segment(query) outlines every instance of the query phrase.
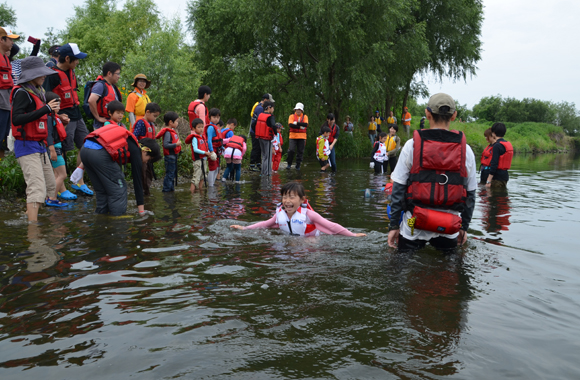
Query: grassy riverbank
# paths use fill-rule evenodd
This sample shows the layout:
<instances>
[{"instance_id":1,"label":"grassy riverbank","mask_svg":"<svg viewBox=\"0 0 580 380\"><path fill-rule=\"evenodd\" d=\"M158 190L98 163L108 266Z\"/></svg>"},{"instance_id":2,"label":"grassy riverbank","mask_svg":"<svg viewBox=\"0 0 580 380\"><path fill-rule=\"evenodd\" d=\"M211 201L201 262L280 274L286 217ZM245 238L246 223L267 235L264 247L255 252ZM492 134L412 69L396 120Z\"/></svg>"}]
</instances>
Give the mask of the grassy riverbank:
<instances>
[{"instance_id":1,"label":"grassy riverbank","mask_svg":"<svg viewBox=\"0 0 580 380\"><path fill-rule=\"evenodd\" d=\"M574 151L580 147L580 138L567 136L562 128L551 124L533 123L506 123L507 131L505 138L513 144L516 153L561 153ZM336 146L338 159L369 157L371 152L371 144L368 137L366 126L357 126L352 136L341 132L339 142ZM25 184L22 172L14 156L10 154L0 161L0 197L11 195L23 195L25 191ZM487 144L483 134L486 129L491 127L492 122L480 122L466 123L452 122L451 128L463 131L467 137L467 142L479 156ZM191 176L192 165L191 161L190 148L186 147L178 160L179 176ZM304 156L314 157L316 136L320 129L314 127L308 137ZM68 153L69 173L76 167L76 151ZM164 176L164 164L162 160L155 164L155 172L159 178ZM284 144L284 157L288 147L288 129L283 130ZM244 158L244 166L248 165L251 146L251 139L248 138L248 150ZM409 139L401 128L398 133L403 144ZM418 118L412 125L412 130L420 128ZM188 131L182 130L179 135L184 136ZM237 134L248 134L241 130ZM130 176L131 171L127 170L127 175Z\"/></svg>"}]
</instances>

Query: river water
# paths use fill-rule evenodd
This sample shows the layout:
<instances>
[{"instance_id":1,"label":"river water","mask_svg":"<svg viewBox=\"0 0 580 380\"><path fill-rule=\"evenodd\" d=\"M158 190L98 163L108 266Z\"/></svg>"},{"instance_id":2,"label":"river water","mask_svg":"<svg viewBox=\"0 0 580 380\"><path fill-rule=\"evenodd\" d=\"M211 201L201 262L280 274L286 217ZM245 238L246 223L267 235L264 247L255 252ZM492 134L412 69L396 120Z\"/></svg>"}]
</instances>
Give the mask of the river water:
<instances>
[{"instance_id":1,"label":"river water","mask_svg":"<svg viewBox=\"0 0 580 380\"><path fill-rule=\"evenodd\" d=\"M317 162L308 163L300 173L282 171L270 180L246 173L242 185L219 185L217 190L191 196L188 185L181 185L173 195L154 190L146 202L155 215L142 219L132 216L117 219L93 215L95 200L83 197L66 210L41 209L39 225L27 225L21 215L22 204L8 206L0 215L2 237L0 245L0 379L9 379L409 379L580 379L580 247L580 158L566 155L516 156L507 192L480 189L467 245L457 254L445 257L429 248L412 255L401 255L387 247L387 199L380 190L386 178L372 174L365 160L340 161L337 175L319 173ZM286 237L272 230L233 231L228 228L234 219L245 224L266 219L273 213L281 185L290 180L302 180L313 208L324 216L368 237L323 236L309 239ZM366 187L373 190L371 198L364 197Z\"/></svg>"}]
</instances>

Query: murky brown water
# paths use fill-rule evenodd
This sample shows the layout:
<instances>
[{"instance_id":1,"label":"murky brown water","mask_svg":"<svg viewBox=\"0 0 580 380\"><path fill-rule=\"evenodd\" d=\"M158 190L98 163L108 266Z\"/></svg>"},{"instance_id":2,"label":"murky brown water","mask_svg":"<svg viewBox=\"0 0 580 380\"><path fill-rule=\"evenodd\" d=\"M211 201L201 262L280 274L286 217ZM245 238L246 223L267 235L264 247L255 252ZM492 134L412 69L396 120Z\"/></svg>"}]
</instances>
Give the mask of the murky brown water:
<instances>
[{"instance_id":1,"label":"murky brown water","mask_svg":"<svg viewBox=\"0 0 580 380\"><path fill-rule=\"evenodd\" d=\"M0 247L0 379L295 379L443 379L565 379L580 378L577 356L580 351L580 258L578 254L580 223L580 160L567 155L516 156L508 192L489 192L480 188L468 244L459 255L444 257L429 248L414 255L397 255L387 248L386 198L377 190L370 199L364 199L364 188L379 189L385 180L370 173L367 161L340 162L338 175L320 174L316 162L306 166L302 173L282 172L270 181L246 174L242 185L222 185L205 195L191 195L184 184L174 195L154 191L146 205L155 212L155 217L114 219L92 215L95 200L83 198L66 210L42 210L39 225L26 225L16 210L24 209L19 204L0 213L2 232ZM230 231L231 219L248 222L266 219L273 212L281 185L291 179L302 179L315 210L355 231L369 233L363 240L337 236L303 239L284 236L275 231Z\"/></svg>"}]
</instances>

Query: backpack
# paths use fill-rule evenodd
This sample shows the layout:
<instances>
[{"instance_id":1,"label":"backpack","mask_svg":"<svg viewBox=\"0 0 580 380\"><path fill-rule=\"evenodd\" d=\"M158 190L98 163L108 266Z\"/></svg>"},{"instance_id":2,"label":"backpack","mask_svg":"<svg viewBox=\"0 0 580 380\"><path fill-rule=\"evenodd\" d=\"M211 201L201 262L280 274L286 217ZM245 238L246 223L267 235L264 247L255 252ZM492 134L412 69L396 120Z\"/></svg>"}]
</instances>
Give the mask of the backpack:
<instances>
[{"instance_id":1,"label":"backpack","mask_svg":"<svg viewBox=\"0 0 580 380\"><path fill-rule=\"evenodd\" d=\"M97 82L105 82L102 80L97 80L93 81L87 81L84 87L84 96L83 103L82 107L84 112L88 119L94 119L94 116L91 111L90 108L88 101L89 98L93 87ZM104 85L104 92L101 98L107 97L108 93L108 87Z\"/></svg>"}]
</instances>

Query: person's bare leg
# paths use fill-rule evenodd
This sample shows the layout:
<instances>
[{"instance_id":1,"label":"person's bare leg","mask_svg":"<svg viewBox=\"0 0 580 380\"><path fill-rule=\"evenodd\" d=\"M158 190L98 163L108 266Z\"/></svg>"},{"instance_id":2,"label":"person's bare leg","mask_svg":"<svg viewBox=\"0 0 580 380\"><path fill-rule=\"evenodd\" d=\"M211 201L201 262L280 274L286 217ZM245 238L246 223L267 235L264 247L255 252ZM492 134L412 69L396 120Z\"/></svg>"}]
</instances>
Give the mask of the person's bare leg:
<instances>
[{"instance_id":1,"label":"person's bare leg","mask_svg":"<svg viewBox=\"0 0 580 380\"><path fill-rule=\"evenodd\" d=\"M60 166L56 168L52 170L54 170L56 186L56 192L55 196L57 196L59 192L60 193L66 191L66 187L64 185L64 181L66 178L66 171L65 166Z\"/></svg>"},{"instance_id":2,"label":"person's bare leg","mask_svg":"<svg viewBox=\"0 0 580 380\"><path fill-rule=\"evenodd\" d=\"M38 218L38 212L40 205L40 203L36 202L30 202L32 203L27 203L27 209L26 213L29 221L34 222L36 222Z\"/></svg>"},{"instance_id":3,"label":"person's bare leg","mask_svg":"<svg viewBox=\"0 0 580 380\"><path fill-rule=\"evenodd\" d=\"M80 154L80 149L77 155L77 167L79 167L81 163ZM81 178L77 184L79 186L85 185L84 184L84 180L81 176Z\"/></svg>"}]
</instances>

